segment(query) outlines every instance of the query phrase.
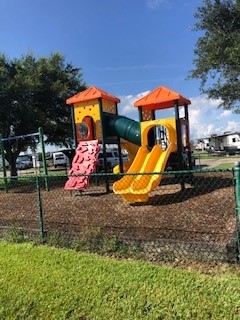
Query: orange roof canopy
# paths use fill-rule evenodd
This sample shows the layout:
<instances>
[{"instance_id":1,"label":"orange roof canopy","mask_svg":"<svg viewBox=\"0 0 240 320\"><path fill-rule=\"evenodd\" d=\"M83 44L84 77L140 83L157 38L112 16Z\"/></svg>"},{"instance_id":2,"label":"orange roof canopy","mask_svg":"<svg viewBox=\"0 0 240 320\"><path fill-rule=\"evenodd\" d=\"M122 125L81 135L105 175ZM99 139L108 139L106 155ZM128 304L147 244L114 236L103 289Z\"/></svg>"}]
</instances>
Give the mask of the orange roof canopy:
<instances>
[{"instance_id":1,"label":"orange roof canopy","mask_svg":"<svg viewBox=\"0 0 240 320\"><path fill-rule=\"evenodd\" d=\"M151 110L156 110L169 108L174 107L176 101L177 101L179 106L187 105L191 104L191 101L187 99L178 93L163 86L160 86L142 98L136 101L135 100L134 106L137 107L144 107L144 109Z\"/></svg>"},{"instance_id":2,"label":"orange roof canopy","mask_svg":"<svg viewBox=\"0 0 240 320\"><path fill-rule=\"evenodd\" d=\"M93 86L83 91L78 93L70 98L69 97L66 101L66 103L70 105L76 103L81 102L85 102L91 100L102 98L106 100L111 101L118 103L120 102L120 99L94 86Z\"/></svg>"}]
</instances>

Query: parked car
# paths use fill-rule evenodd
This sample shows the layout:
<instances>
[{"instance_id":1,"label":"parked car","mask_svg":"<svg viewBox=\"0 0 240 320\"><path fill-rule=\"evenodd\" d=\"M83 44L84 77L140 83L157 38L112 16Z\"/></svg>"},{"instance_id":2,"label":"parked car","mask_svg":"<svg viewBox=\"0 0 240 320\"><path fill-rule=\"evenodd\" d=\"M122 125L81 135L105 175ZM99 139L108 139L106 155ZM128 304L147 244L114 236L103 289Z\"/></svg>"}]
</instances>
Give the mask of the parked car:
<instances>
[{"instance_id":1,"label":"parked car","mask_svg":"<svg viewBox=\"0 0 240 320\"><path fill-rule=\"evenodd\" d=\"M19 161L17 161L16 164L16 169L20 170L25 169L27 169L28 168L25 162Z\"/></svg>"},{"instance_id":2,"label":"parked car","mask_svg":"<svg viewBox=\"0 0 240 320\"><path fill-rule=\"evenodd\" d=\"M69 161L67 156L62 152L57 152L53 153L53 164L55 168L59 166L62 166L66 167Z\"/></svg>"},{"instance_id":3,"label":"parked car","mask_svg":"<svg viewBox=\"0 0 240 320\"><path fill-rule=\"evenodd\" d=\"M119 160L118 151L114 149L112 151L111 149L109 150L107 149L106 153L107 161L107 165L108 169L112 170L115 166L119 164ZM104 169L104 162L103 153L102 149L99 153L98 158L98 167L100 170ZM122 160L124 161L128 160L128 155L124 153L122 153Z\"/></svg>"},{"instance_id":4,"label":"parked car","mask_svg":"<svg viewBox=\"0 0 240 320\"><path fill-rule=\"evenodd\" d=\"M34 167L33 166L32 156L30 155L20 155L17 157L16 164L16 168L20 170L22 169L26 169Z\"/></svg>"}]
</instances>

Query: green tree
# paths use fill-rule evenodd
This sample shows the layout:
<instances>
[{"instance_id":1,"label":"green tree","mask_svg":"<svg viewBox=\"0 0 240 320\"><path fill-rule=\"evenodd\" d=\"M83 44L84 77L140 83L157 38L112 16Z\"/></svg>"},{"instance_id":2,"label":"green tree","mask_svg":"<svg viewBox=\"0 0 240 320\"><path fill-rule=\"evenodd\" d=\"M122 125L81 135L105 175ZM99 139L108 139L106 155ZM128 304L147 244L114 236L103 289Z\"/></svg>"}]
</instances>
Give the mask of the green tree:
<instances>
[{"instance_id":1,"label":"green tree","mask_svg":"<svg viewBox=\"0 0 240 320\"><path fill-rule=\"evenodd\" d=\"M194 31L200 31L201 35L198 40L195 47L195 60L194 58L195 69L190 72L190 78L201 79L200 88L201 92L207 94L209 98L217 99L221 99L220 106L226 109L231 109L236 112L240 113L240 24L240 0L203 0L203 5L197 9L195 15L196 21Z\"/></svg>"},{"instance_id":2,"label":"green tree","mask_svg":"<svg viewBox=\"0 0 240 320\"><path fill-rule=\"evenodd\" d=\"M5 55L0 55L0 132L5 138L12 134L21 135L37 132L39 127L42 127L47 138L46 143L69 146L72 142L71 123L70 108L65 104L66 99L77 92L85 89L86 85L82 79L82 72L80 68L76 68L70 63L65 62L65 58L60 53L55 53L47 57L36 58L33 54L29 54L18 59L8 60ZM20 151L24 151L30 144L34 149L35 145L35 140L18 139L4 142L4 147L6 154L6 158L10 164L11 171L11 175L16 175L16 159ZM14 132L11 132L10 126Z\"/></svg>"}]
</instances>

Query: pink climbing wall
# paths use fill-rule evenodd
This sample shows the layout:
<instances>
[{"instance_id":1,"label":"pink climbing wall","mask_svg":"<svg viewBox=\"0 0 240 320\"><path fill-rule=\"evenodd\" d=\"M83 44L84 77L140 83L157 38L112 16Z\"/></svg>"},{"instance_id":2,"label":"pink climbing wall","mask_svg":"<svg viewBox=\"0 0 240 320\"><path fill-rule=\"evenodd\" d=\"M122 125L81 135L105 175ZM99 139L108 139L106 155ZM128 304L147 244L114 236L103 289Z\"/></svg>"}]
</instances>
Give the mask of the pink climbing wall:
<instances>
[{"instance_id":1,"label":"pink climbing wall","mask_svg":"<svg viewBox=\"0 0 240 320\"><path fill-rule=\"evenodd\" d=\"M73 159L72 163L72 167L69 172L69 179L66 183L64 187L65 190L83 190L87 188L89 184L89 178L88 174L95 172L98 160L98 155L100 148L99 143L98 145L98 140L92 140L90 141L84 141L80 142L76 150L76 153ZM82 174L86 174L86 176L81 176ZM80 176L73 176L75 175L80 175Z\"/></svg>"}]
</instances>

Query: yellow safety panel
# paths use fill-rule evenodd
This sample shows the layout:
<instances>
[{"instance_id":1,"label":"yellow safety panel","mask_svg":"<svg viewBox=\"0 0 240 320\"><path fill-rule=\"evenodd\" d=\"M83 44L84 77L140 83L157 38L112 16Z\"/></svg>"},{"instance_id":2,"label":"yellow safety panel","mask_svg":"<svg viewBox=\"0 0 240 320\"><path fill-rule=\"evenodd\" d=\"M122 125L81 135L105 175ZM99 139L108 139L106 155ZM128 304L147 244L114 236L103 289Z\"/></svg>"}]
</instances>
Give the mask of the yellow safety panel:
<instances>
[{"instance_id":1,"label":"yellow safety panel","mask_svg":"<svg viewBox=\"0 0 240 320\"><path fill-rule=\"evenodd\" d=\"M165 127L167 130L169 135L168 140L169 138L170 143L177 144L176 129L176 122L175 118L168 118L164 119L154 120L141 122L141 144L143 145L147 145L148 143L148 133L149 131L152 127L161 126Z\"/></svg>"},{"instance_id":2,"label":"yellow safety panel","mask_svg":"<svg viewBox=\"0 0 240 320\"><path fill-rule=\"evenodd\" d=\"M100 113L98 100L94 100L87 102L83 102L75 104L74 105L74 115L75 123L80 123L83 121L84 117L89 116L93 118L94 122L96 122L100 120Z\"/></svg>"}]
</instances>

